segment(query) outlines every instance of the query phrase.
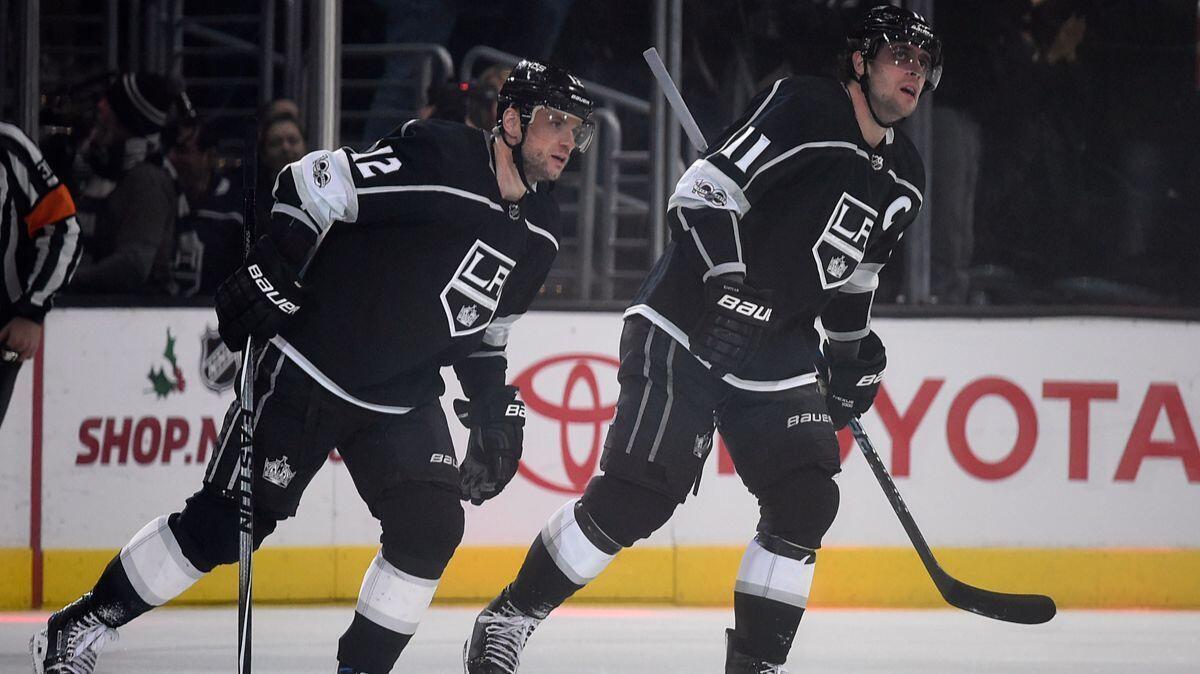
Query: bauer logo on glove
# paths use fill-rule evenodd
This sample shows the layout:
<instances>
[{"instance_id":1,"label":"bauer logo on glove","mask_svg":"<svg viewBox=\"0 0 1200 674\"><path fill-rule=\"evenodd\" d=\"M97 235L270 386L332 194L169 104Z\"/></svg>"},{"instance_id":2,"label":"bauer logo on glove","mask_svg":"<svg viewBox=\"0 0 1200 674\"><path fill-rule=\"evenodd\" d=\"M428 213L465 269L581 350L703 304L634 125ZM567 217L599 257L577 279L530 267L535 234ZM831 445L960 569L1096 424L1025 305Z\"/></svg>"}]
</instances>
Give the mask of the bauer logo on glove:
<instances>
[{"instance_id":1,"label":"bauer logo on glove","mask_svg":"<svg viewBox=\"0 0 1200 674\"><path fill-rule=\"evenodd\" d=\"M297 304L280 295L279 292L265 276L258 264L251 264L247 270L252 280L254 280L258 288L263 292L267 299L271 302L283 312L289 315L293 314L300 308Z\"/></svg>"},{"instance_id":2,"label":"bauer logo on glove","mask_svg":"<svg viewBox=\"0 0 1200 674\"><path fill-rule=\"evenodd\" d=\"M738 314L761 322L765 324L769 323L773 309L753 302L741 299L733 295L725 294L717 302L718 306L728 309Z\"/></svg>"}]
</instances>

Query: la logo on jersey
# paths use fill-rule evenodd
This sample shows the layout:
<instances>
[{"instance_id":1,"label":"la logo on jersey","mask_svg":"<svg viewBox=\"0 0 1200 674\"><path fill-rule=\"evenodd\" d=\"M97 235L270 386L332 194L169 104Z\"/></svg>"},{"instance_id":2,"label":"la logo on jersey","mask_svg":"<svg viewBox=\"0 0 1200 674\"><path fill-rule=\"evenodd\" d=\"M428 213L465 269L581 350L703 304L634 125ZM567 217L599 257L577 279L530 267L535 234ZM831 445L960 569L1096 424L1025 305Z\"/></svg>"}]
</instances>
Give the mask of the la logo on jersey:
<instances>
[{"instance_id":1,"label":"la logo on jersey","mask_svg":"<svg viewBox=\"0 0 1200 674\"><path fill-rule=\"evenodd\" d=\"M821 236L813 246L812 250L823 289L838 287L848 281L853 270L861 261L872 230L878 220L878 212L870 206L843 191L833 210Z\"/></svg>"},{"instance_id":2,"label":"la logo on jersey","mask_svg":"<svg viewBox=\"0 0 1200 674\"><path fill-rule=\"evenodd\" d=\"M478 239L471 247L458 267L455 274L444 288L440 295L451 336L455 337L472 333L485 329L496 311L503 286L515 263L512 259Z\"/></svg>"}]
</instances>

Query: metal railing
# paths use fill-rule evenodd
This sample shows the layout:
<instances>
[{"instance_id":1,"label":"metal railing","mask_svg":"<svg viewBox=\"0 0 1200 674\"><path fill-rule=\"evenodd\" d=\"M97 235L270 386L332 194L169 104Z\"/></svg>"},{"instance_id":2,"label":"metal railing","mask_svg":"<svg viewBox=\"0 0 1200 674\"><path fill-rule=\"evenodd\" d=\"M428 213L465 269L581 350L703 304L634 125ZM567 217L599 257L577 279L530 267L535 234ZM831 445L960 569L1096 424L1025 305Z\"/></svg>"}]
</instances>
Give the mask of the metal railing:
<instances>
[{"instance_id":1,"label":"metal railing","mask_svg":"<svg viewBox=\"0 0 1200 674\"><path fill-rule=\"evenodd\" d=\"M341 90L365 90L383 87L397 87L410 89L413 94L409 99L415 102L417 109L426 102L427 92L434 82L449 79L454 73L452 58L444 46L431 43L410 43L398 44L376 43L342 44L341 53L343 60L353 59L385 58L391 56L415 57L417 69L415 79L355 78L340 77ZM368 122L373 119L384 118L395 120L414 117L418 110L395 109L380 110L368 109L349 110L343 108L340 113L341 119ZM345 131L343 127L342 138L345 143Z\"/></svg>"}]
</instances>

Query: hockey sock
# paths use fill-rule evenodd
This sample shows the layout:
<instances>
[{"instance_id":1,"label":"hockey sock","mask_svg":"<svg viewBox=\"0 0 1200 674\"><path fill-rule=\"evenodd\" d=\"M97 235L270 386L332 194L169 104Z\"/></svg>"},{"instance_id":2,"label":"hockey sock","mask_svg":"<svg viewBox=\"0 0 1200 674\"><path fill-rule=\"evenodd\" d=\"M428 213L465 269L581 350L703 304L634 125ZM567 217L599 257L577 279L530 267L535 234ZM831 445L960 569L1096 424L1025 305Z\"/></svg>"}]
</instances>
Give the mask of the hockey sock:
<instances>
[{"instance_id":1,"label":"hockey sock","mask_svg":"<svg viewBox=\"0 0 1200 674\"><path fill-rule=\"evenodd\" d=\"M566 504L549 519L539 536L533 543L515 581L508 588L510 602L525 614L542 619L602 572L620 550L621 546L609 538L595 524L586 510L578 507L578 500Z\"/></svg>"},{"instance_id":2,"label":"hockey sock","mask_svg":"<svg viewBox=\"0 0 1200 674\"><path fill-rule=\"evenodd\" d=\"M356 611L350 626L339 640L338 657L340 667L344 667L355 674L385 674L391 671L403 650L413 635L394 632L374 623Z\"/></svg>"},{"instance_id":3,"label":"hockey sock","mask_svg":"<svg viewBox=\"0 0 1200 674\"><path fill-rule=\"evenodd\" d=\"M338 659L340 663L369 674L384 674L390 671L417 628L435 593L439 580L422 578L406 573L385 560L381 551L376 556L364 577L355 614L351 625L339 641Z\"/></svg>"},{"instance_id":4,"label":"hockey sock","mask_svg":"<svg viewBox=\"0 0 1200 674\"><path fill-rule=\"evenodd\" d=\"M180 550L179 544L169 526L167 516L162 516L146 524L110 562L98 580L92 592L98 614L110 626L117 627L126 623L152 608L163 604L182 593L203 575L187 559Z\"/></svg>"},{"instance_id":5,"label":"hockey sock","mask_svg":"<svg viewBox=\"0 0 1200 674\"><path fill-rule=\"evenodd\" d=\"M130 581L118 553L107 565L91 592L91 602L96 615L107 625L116 629L155 607L140 597Z\"/></svg>"},{"instance_id":6,"label":"hockey sock","mask_svg":"<svg viewBox=\"0 0 1200 674\"><path fill-rule=\"evenodd\" d=\"M776 664L785 662L808 599L815 567L815 551L791 543L781 538L767 534L759 534L747 547L739 569L734 596L736 649L743 654Z\"/></svg>"}]
</instances>

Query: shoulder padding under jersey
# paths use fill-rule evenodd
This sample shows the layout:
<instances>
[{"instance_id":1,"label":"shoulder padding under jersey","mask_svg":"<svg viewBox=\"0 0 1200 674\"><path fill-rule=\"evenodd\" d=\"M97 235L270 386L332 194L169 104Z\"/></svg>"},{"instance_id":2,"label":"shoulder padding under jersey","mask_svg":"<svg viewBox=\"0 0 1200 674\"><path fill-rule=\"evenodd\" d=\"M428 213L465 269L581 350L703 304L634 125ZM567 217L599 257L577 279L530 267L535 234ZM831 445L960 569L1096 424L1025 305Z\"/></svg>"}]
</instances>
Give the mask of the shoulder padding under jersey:
<instances>
[{"instance_id":1,"label":"shoulder padding under jersey","mask_svg":"<svg viewBox=\"0 0 1200 674\"><path fill-rule=\"evenodd\" d=\"M355 222L358 216L358 200L347 154L349 150L345 148L335 151L313 151L284 168L277 178L273 193L275 201L272 211L286 214L312 227L319 237L335 222Z\"/></svg>"}]
</instances>

